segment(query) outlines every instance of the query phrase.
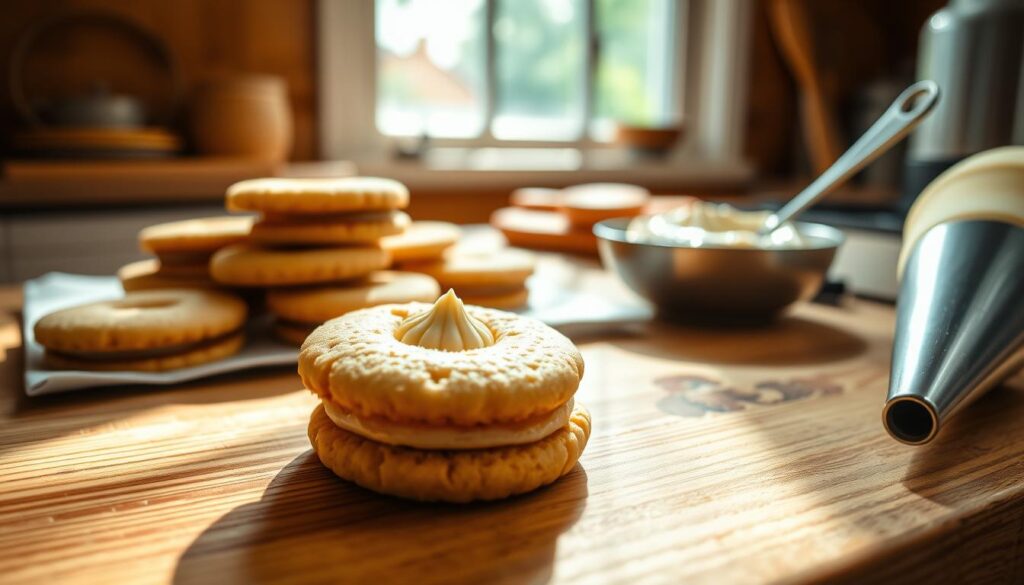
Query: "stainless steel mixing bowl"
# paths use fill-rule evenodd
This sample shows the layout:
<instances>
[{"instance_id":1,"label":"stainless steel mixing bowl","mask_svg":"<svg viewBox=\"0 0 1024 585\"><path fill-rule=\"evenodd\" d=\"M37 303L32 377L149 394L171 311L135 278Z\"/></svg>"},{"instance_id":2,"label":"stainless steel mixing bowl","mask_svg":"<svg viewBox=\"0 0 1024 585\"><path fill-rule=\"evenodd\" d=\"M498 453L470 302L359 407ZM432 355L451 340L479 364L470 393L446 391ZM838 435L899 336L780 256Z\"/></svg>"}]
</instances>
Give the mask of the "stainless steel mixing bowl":
<instances>
[{"instance_id":1,"label":"stainless steel mixing bowl","mask_svg":"<svg viewBox=\"0 0 1024 585\"><path fill-rule=\"evenodd\" d=\"M632 290L652 302L664 317L716 322L761 321L773 318L794 302L811 298L819 289L836 251L844 238L840 230L821 224L794 222L798 230L810 242L809 246L796 249L768 249L705 247L629 242L625 232L631 218L617 218L598 223L594 227L603 264L615 272Z\"/></svg>"}]
</instances>

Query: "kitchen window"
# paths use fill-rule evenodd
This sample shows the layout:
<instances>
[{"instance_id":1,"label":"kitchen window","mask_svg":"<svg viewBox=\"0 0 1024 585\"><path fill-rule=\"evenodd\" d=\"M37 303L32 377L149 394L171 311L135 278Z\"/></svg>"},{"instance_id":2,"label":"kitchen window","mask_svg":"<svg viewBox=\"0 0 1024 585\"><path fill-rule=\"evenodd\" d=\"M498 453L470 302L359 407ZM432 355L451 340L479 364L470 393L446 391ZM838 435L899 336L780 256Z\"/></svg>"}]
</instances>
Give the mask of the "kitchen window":
<instances>
[{"instance_id":1,"label":"kitchen window","mask_svg":"<svg viewBox=\"0 0 1024 585\"><path fill-rule=\"evenodd\" d=\"M642 126L684 125L684 137L671 155L674 161L734 171L743 166L740 156L749 27L750 0L320 0L321 137L324 156L387 165L398 144L426 146L447 169L519 160L519 168L572 169L584 166L613 166L628 159L612 141L616 122Z\"/></svg>"}]
</instances>

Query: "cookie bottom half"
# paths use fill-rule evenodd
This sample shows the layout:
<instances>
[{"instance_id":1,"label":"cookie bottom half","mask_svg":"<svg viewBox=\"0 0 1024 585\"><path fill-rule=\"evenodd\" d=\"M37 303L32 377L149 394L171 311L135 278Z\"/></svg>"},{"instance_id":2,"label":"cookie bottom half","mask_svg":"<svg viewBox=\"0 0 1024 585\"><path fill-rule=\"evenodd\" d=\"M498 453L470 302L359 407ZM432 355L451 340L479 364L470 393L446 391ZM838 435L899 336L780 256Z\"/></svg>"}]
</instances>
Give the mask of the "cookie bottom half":
<instances>
[{"instance_id":1,"label":"cookie bottom half","mask_svg":"<svg viewBox=\"0 0 1024 585\"><path fill-rule=\"evenodd\" d=\"M322 404L316 407L310 419L308 434L314 450L323 464L340 477L376 492L422 501L443 501L460 503L481 500L494 500L528 492L553 482L573 469L584 449L591 431L590 413L578 403L565 426L539 441L524 445L468 450L425 450L388 445L367 439L336 426L327 415Z\"/></svg>"}]
</instances>

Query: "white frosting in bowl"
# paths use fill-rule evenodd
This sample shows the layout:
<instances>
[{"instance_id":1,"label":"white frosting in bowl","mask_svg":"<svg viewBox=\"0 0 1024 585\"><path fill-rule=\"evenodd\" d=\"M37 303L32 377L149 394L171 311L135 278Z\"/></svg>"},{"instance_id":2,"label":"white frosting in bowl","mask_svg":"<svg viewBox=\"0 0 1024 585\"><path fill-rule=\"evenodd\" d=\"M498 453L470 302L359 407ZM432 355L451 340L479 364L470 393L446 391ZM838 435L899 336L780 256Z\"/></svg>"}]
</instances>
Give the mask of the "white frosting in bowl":
<instances>
[{"instance_id":1,"label":"white frosting in bowl","mask_svg":"<svg viewBox=\"0 0 1024 585\"><path fill-rule=\"evenodd\" d=\"M631 243L673 245L682 245L693 247L784 249L806 248L809 244L792 223L787 222L770 234L763 236L756 233L771 213L767 211L743 211L729 205L704 202L696 202L690 205L679 207L663 213L635 218L627 228L626 237Z\"/></svg>"}]
</instances>

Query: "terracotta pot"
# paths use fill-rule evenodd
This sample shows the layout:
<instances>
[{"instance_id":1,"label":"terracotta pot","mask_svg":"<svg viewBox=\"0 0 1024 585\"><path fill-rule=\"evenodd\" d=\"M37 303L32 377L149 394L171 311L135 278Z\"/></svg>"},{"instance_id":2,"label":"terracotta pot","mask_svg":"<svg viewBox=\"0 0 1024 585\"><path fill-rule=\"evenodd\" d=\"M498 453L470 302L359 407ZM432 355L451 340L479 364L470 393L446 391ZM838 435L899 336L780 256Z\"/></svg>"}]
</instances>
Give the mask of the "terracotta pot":
<instances>
[{"instance_id":1,"label":"terracotta pot","mask_svg":"<svg viewBox=\"0 0 1024 585\"><path fill-rule=\"evenodd\" d=\"M197 151L203 155L243 157L274 161L284 161L291 150L293 126L285 81L279 77L258 75L239 75L212 79L198 86L193 99L190 120L191 134Z\"/></svg>"}]
</instances>

